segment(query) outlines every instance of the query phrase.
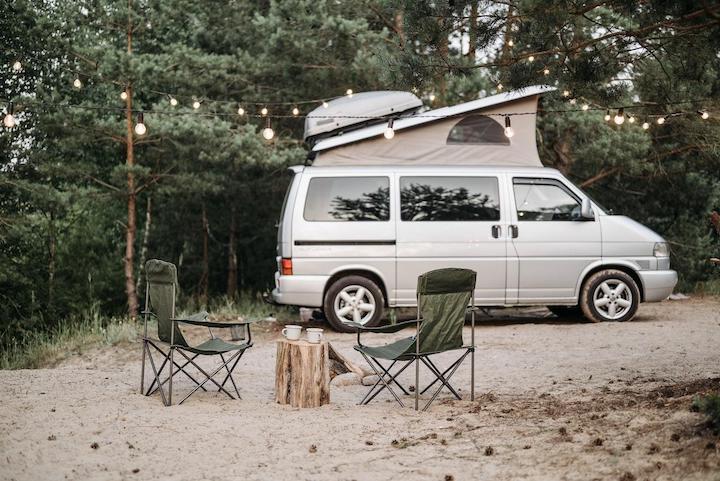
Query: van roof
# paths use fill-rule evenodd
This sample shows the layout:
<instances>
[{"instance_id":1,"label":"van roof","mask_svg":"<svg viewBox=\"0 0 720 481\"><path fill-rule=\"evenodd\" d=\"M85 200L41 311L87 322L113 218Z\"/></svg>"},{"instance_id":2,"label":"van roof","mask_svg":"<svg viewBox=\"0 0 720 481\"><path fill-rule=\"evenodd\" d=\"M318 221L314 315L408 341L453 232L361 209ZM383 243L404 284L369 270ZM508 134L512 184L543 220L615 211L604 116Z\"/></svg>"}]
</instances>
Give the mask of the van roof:
<instances>
[{"instance_id":1,"label":"van roof","mask_svg":"<svg viewBox=\"0 0 720 481\"><path fill-rule=\"evenodd\" d=\"M399 165L365 166L348 165L338 166L309 166L298 165L288 168L294 172L323 173L361 174L366 172L381 173L404 172L441 173L455 173L459 174L472 172L473 173L495 173L499 172L504 173L535 175L543 173L560 173L557 169L548 167L536 167L532 166L524 167L516 167L500 165L496 166L486 165L471 166L465 165L458 166L454 165Z\"/></svg>"}]
</instances>

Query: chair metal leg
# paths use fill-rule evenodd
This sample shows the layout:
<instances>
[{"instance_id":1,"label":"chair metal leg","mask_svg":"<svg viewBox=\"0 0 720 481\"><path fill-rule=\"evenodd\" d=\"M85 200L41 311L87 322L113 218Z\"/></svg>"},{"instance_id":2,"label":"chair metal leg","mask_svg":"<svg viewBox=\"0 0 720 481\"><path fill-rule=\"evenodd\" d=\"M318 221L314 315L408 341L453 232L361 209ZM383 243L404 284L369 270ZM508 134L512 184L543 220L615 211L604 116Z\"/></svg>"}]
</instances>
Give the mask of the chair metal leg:
<instances>
[{"instance_id":1,"label":"chair metal leg","mask_svg":"<svg viewBox=\"0 0 720 481\"><path fill-rule=\"evenodd\" d=\"M371 362L369 357L364 353L360 352L374 371L384 385L384 387L388 389L391 393L397 402L404 408L404 405L398 396L385 380L383 375L378 371L373 362Z\"/></svg>"},{"instance_id":2,"label":"chair metal leg","mask_svg":"<svg viewBox=\"0 0 720 481\"><path fill-rule=\"evenodd\" d=\"M221 389L218 389L228 395L231 399L235 399L234 397L212 378L218 373L225 367L225 363L218 367L215 371L210 374L208 374L193 362L192 362L195 367L207 377L200 385L195 387L192 391L181 400L179 404L181 404L199 389L203 385L208 381L212 381L214 383ZM227 363L231 362L240 355L242 351L237 353L230 357ZM180 354L188 358L182 350L179 350Z\"/></svg>"},{"instance_id":3,"label":"chair metal leg","mask_svg":"<svg viewBox=\"0 0 720 481\"><path fill-rule=\"evenodd\" d=\"M429 358L423 358L422 360L435 375L437 380L444 384L448 389L458 400L462 399L452 386L445 382L444 374L447 373L449 369L455 366L455 364L464 358L464 355L460 360L453 363L444 373L440 373L439 369L432 362Z\"/></svg>"},{"instance_id":4,"label":"chair metal leg","mask_svg":"<svg viewBox=\"0 0 720 481\"><path fill-rule=\"evenodd\" d=\"M172 404L172 397L173 373L173 369L174 365L173 356L175 348L171 345L169 354L170 362L169 371L170 369L169 378L169 384L168 382L169 389L169 393L168 398L169 402L168 406ZM174 325L172 328L174 329Z\"/></svg>"},{"instance_id":5,"label":"chair metal leg","mask_svg":"<svg viewBox=\"0 0 720 481\"><path fill-rule=\"evenodd\" d=\"M184 368L191 363L187 362L181 366L176 362L174 362L175 366L187 377L197 385L199 382L187 372ZM168 354L163 351L153 343L149 341L149 344L161 354L165 358L158 372L162 372L165 365L169 360ZM152 395L159 388L155 384L155 380L153 380L145 395ZM169 379L164 379L161 384L165 384ZM199 353L192 357L193 360L199 356ZM204 387L203 388L204 391L208 391Z\"/></svg>"},{"instance_id":6,"label":"chair metal leg","mask_svg":"<svg viewBox=\"0 0 720 481\"><path fill-rule=\"evenodd\" d=\"M143 394L144 392L145 366L145 361L147 345L146 344L147 340L143 339L142 344L142 353L141 374L141 378L140 393Z\"/></svg>"},{"instance_id":7,"label":"chair metal leg","mask_svg":"<svg viewBox=\"0 0 720 481\"><path fill-rule=\"evenodd\" d=\"M220 356L228 374L227 375L221 384L223 387L229 378L235 390L238 399L241 399L240 393L238 388L232 376L232 373L241 358L244 351L242 351L231 368L228 368L227 364L223 355L221 353Z\"/></svg>"},{"instance_id":8,"label":"chair metal leg","mask_svg":"<svg viewBox=\"0 0 720 481\"><path fill-rule=\"evenodd\" d=\"M380 381L379 378L373 387L368 393L365 398L360 404L367 404L373 400L385 387L384 385L379 387ZM393 375L388 372L389 380L388 378L388 383L394 382L398 386L408 395L410 394L403 389L402 385L397 382L397 377L408 367L413 363L413 360L410 360L403 366ZM377 387L379 388L373 394L373 390ZM377 363L382 367L379 362Z\"/></svg>"},{"instance_id":9,"label":"chair metal leg","mask_svg":"<svg viewBox=\"0 0 720 481\"><path fill-rule=\"evenodd\" d=\"M461 357L454 365L453 369L445 379L441 380L442 383L434 393L431 398L423 408L423 411L426 411L441 391L444 385L448 387L450 378L452 377L462 363L462 362L469 353L467 350Z\"/></svg>"},{"instance_id":10,"label":"chair metal leg","mask_svg":"<svg viewBox=\"0 0 720 481\"><path fill-rule=\"evenodd\" d=\"M154 360L151 353L148 350L148 357L150 361L151 366L155 376L155 380L159 383L160 382L159 377L159 373L155 366ZM164 405L167 406L169 405L166 398L164 391L160 388L161 397Z\"/></svg>"}]
</instances>

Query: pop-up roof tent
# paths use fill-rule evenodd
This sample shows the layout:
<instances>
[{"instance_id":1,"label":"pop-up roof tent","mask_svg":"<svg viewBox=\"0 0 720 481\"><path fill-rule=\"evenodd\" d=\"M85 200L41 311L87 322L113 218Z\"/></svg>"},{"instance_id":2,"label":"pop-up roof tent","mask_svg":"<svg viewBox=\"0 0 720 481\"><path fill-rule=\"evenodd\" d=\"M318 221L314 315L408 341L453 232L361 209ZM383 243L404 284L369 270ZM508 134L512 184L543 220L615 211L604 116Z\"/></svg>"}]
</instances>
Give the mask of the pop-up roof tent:
<instances>
[{"instance_id":1,"label":"pop-up roof tent","mask_svg":"<svg viewBox=\"0 0 720 481\"><path fill-rule=\"evenodd\" d=\"M402 98L405 114L397 116L393 123L395 134L392 139L386 139L383 135L387 127L387 120L382 120L378 123L348 131L339 130L338 135L320 140L313 146L309 157L315 166L346 165L378 165L397 164L420 165L493 165L542 166L537 150L535 131L537 106L539 95L556 89L546 86L534 86L520 90L503 93L453 106L417 113L408 113L412 102L406 95ZM327 108L340 118L369 116L358 103L333 105L339 99L327 107L320 107L308 115L311 119L314 115L324 118L329 117ZM504 133L505 119L500 114L509 114L514 135L509 139ZM386 115L389 119L393 115L388 107Z\"/></svg>"}]
</instances>

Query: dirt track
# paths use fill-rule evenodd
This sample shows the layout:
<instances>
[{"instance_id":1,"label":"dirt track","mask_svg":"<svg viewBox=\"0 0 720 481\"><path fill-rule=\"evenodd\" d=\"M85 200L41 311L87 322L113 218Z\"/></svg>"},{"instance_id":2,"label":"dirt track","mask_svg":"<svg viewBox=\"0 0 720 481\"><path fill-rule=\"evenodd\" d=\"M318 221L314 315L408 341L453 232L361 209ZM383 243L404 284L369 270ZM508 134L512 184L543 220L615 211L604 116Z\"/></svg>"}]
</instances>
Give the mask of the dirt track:
<instances>
[{"instance_id":1,"label":"dirt track","mask_svg":"<svg viewBox=\"0 0 720 481\"><path fill-rule=\"evenodd\" d=\"M157 395L149 398L139 395L139 346L96 350L71 358L55 369L0 372L0 479L216 479L371 480L404 478L425 480L504 479L608 479L629 481L635 479L720 479L720 440L703 426L703 416L689 410L694 394L720 389L720 301L709 299L643 305L635 322L591 324L545 317L543 312L503 313L477 326L476 401L452 401L445 392L430 411L422 414L397 406L387 394L370 406L356 407L367 386L331 386L331 404L314 410L298 410L273 404L274 339L279 335L273 328L261 334L238 368L243 400L234 402L212 392L196 395L183 405L164 409ZM330 341L340 351L355 358L353 335L329 334ZM468 398L469 368L463 366L452 382ZM175 385L178 393L191 388L183 379ZM386 338L368 336L367 343L384 342ZM442 355L439 362L445 365L451 357Z\"/></svg>"}]
</instances>

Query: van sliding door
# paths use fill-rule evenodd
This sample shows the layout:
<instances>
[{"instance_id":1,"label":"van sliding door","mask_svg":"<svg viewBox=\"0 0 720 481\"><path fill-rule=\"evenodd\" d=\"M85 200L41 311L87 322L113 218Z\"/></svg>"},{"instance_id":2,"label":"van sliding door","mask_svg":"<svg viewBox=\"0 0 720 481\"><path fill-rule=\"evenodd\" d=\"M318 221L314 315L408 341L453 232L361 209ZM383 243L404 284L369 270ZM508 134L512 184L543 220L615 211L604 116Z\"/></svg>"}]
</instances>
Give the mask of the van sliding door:
<instances>
[{"instance_id":1,"label":"van sliding door","mask_svg":"<svg viewBox=\"0 0 720 481\"><path fill-rule=\"evenodd\" d=\"M475 296L477 304L492 305L505 304L506 275L506 238L502 225L507 223L501 204L500 177L492 175L480 176L432 175L398 175L400 215L397 225L397 283L398 306L415 306L417 277L422 273L439 268L454 267L473 269L478 273Z\"/></svg>"}]
</instances>

